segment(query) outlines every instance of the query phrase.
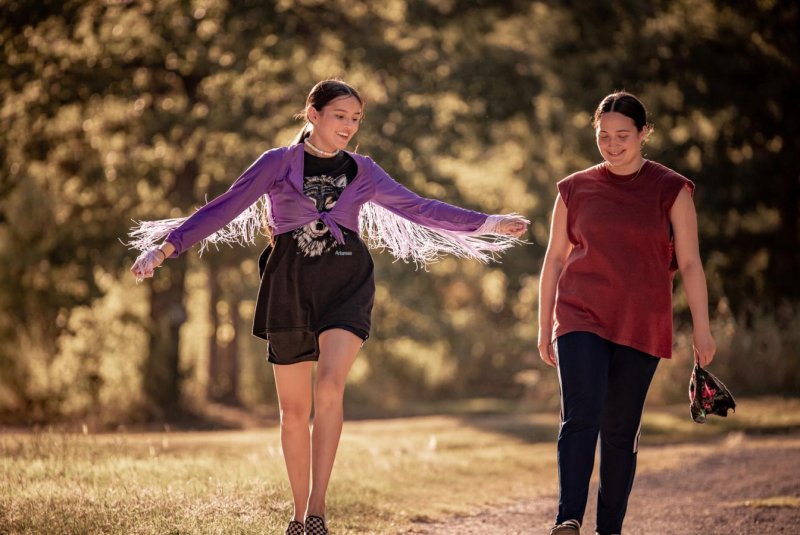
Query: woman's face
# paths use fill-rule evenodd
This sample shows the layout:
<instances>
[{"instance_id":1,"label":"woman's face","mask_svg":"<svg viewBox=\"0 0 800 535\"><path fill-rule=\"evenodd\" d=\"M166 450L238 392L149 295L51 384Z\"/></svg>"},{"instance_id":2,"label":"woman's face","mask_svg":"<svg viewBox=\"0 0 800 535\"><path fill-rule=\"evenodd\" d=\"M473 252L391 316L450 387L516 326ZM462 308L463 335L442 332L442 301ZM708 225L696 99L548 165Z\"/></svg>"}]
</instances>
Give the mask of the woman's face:
<instances>
[{"instance_id":1,"label":"woman's face","mask_svg":"<svg viewBox=\"0 0 800 535\"><path fill-rule=\"evenodd\" d=\"M638 131L634 122L631 118L618 112L606 112L601 115L596 127L596 139L598 148L603 158L613 167L627 171L627 167L632 167L634 172L638 166L641 158L641 148L645 133L644 129Z\"/></svg>"},{"instance_id":2,"label":"woman's face","mask_svg":"<svg viewBox=\"0 0 800 535\"><path fill-rule=\"evenodd\" d=\"M358 132L362 115L362 105L354 96L345 96L334 99L318 111L313 106L309 106L307 113L310 122L314 125L311 136L311 142L320 149L333 152L338 149L345 149L351 138Z\"/></svg>"}]
</instances>

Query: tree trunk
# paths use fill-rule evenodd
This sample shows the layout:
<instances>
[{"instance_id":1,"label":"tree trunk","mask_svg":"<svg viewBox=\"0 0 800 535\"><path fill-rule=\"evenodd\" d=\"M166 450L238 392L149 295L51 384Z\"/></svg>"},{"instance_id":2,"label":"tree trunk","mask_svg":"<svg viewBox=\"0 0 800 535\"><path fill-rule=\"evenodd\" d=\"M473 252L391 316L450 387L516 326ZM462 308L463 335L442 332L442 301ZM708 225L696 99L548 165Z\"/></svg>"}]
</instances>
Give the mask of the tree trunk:
<instances>
[{"instance_id":1,"label":"tree trunk","mask_svg":"<svg viewBox=\"0 0 800 535\"><path fill-rule=\"evenodd\" d=\"M214 401L232 405L239 405L238 388L238 335L243 325L238 313L241 297L235 284L222 284L219 280L227 280L223 275L232 274L235 268L221 268L212 262L209 268L209 279L210 297L209 312L212 328L209 344L209 378L207 392L208 399ZM220 302L227 304L227 313L220 315L217 307Z\"/></svg>"},{"instance_id":2,"label":"tree trunk","mask_svg":"<svg viewBox=\"0 0 800 535\"><path fill-rule=\"evenodd\" d=\"M233 334L226 347L224 353L225 359L224 363L226 371L226 383L227 389L222 398L225 403L232 405L239 405L238 386L239 363L238 354L238 338L241 331L242 321L239 312L239 307L241 299L238 291L234 290L231 294L229 302L229 319L233 328Z\"/></svg>"},{"instance_id":3,"label":"tree trunk","mask_svg":"<svg viewBox=\"0 0 800 535\"><path fill-rule=\"evenodd\" d=\"M151 286L151 301L149 355L145 363L143 372L144 382L143 388L152 416L158 418L173 418L179 413L181 396L180 389L181 378L179 368L179 329L186 319L186 312L183 300L183 294L187 260L183 257L169 261L168 266L158 269L157 278Z\"/></svg>"},{"instance_id":4,"label":"tree trunk","mask_svg":"<svg viewBox=\"0 0 800 535\"><path fill-rule=\"evenodd\" d=\"M184 303L184 295L187 264L186 255L173 259L168 259L157 271L151 285L151 297L149 353L143 372L144 391L152 417L172 419L180 415L181 409L181 379L179 365L180 344L179 333L181 325L186 321L187 316ZM170 199L175 206L190 207L194 202L193 193L198 169L196 162L190 159L176 176L176 180Z\"/></svg>"},{"instance_id":5,"label":"tree trunk","mask_svg":"<svg viewBox=\"0 0 800 535\"><path fill-rule=\"evenodd\" d=\"M217 333L220 325L219 315L217 311L217 305L220 299L221 290L218 279L219 273L216 265L213 261L208 263L209 313L209 318L211 329L209 340L208 380L206 392L207 399L214 401L218 401L220 396L220 356Z\"/></svg>"}]
</instances>

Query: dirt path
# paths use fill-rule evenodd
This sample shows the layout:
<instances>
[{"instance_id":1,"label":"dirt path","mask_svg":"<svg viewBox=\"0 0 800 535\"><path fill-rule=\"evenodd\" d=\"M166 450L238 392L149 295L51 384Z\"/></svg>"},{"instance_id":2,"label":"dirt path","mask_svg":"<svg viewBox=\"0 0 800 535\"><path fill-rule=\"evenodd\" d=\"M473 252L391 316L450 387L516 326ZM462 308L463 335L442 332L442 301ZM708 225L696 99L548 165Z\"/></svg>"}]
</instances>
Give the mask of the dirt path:
<instances>
[{"instance_id":1,"label":"dirt path","mask_svg":"<svg viewBox=\"0 0 800 535\"><path fill-rule=\"evenodd\" d=\"M751 437L736 435L709 443L665 446L644 446L640 454L640 471L635 482L624 529L625 535L711 535L800 534L800 434L778 437ZM547 534L554 516L557 498L554 494L534 499L522 499L511 506L487 509L468 516L457 517L443 523L421 525L410 532L417 534L502 535L519 534ZM585 518L586 527L582 535L593 534L595 509L592 497L596 495L596 485L593 485ZM795 506L768 506L767 499L778 497L793 502ZM666 467L658 468L661 460Z\"/></svg>"}]
</instances>

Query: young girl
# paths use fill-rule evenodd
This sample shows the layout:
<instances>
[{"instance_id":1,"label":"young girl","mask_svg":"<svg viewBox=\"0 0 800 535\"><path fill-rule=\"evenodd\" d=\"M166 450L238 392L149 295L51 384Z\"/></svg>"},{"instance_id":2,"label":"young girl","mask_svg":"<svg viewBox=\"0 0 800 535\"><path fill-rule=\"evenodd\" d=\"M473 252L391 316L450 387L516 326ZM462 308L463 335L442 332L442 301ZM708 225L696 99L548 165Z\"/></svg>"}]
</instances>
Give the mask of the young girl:
<instances>
[{"instance_id":1,"label":"young girl","mask_svg":"<svg viewBox=\"0 0 800 535\"><path fill-rule=\"evenodd\" d=\"M699 255L696 216L692 198L694 184L674 171L642 156L642 146L651 130L643 104L630 93L618 92L603 98L594 115L597 145L604 162L576 173L559 182L548 247L540 278L538 349L543 362L558 369L562 400L562 419L558 442L560 496L558 514L551 534L578 534L584 515L598 434L600 438L600 486L597 509L597 534L620 534L634 477L642 411L646 394L660 358L671 358L672 340L672 280L676 269L680 269L687 300L692 312L695 356L703 366L711 362L716 348L710 331L705 276Z\"/></svg>"},{"instance_id":2,"label":"young girl","mask_svg":"<svg viewBox=\"0 0 800 535\"><path fill-rule=\"evenodd\" d=\"M424 264L447 252L484 261L514 244L527 227L528 221L516 215L487 215L418 196L395 181L370 158L343 150L359 130L363 114L363 101L357 90L340 80L324 80L311 89L303 115L307 122L291 146L268 150L249 167L226 192L185 219L144 223L132 233L134 246L142 251L131 270L138 278L149 277L166 258L178 256L197 242L250 241L261 222L266 221L271 231L271 244L259 260L262 275L252 333L269 341L267 358L273 365L280 410L282 448L294 501L294 515L286 530L286 534L326 534L325 497L342 428L344 391L347 374L361 346L369 336L374 293L373 263L359 230L367 235L371 245L388 248L396 257ZM313 431L308 427L313 397L314 405ZM317 362L316 380L312 386L312 362Z\"/></svg>"}]
</instances>

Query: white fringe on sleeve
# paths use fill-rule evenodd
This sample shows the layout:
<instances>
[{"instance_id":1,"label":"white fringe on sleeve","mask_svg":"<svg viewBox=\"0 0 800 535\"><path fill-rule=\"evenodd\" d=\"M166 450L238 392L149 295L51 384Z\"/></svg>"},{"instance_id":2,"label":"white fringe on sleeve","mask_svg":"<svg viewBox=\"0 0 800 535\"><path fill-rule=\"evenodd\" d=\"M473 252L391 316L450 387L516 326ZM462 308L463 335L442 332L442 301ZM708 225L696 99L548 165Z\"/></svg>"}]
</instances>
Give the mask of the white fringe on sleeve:
<instances>
[{"instance_id":1,"label":"white fringe on sleeve","mask_svg":"<svg viewBox=\"0 0 800 535\"><path fill-rule=\"evenodd\" d=\"M427 227L405 219L378 205L367 202L361 208L359 222L362 235L370 248L388 250L396 259L413 263L424 268L447 254L462 258L473 259L485 263L495 260L498 254L524 241L514 237L494 232L498 216L490 216L480 228L473 232L457 232ZM218 250L220 244L231 245L253 245L258 235L269 236L268 229L273 228L270 201L265 195L224 227L199 242L199 254L213 247ZM126 243L129 248L140 251L139 258L144 258L148 251L161 244L170 232L180 226L188 218L184 217L151 221L138 221L129 233L130 241Z\"/></svg>"},{"instance_id":2,"label":"white fringe on sleeve","mask_svg":"<svg viewBox=\"0 0 800 535\"><path fill-rule=\"evenodd\" d=\"M216 249L222 244L231 246L235 244L242 245L251 245L255 243L258 235L270 236L268 229L273 228L270 202L268 196L262 196L259 200L245 210L224 227L199 242L199 253L201 254L212 246ZM125 244L130 248L145 253L152 248L158 246L167 236L171 231L179 227L188 217L149 221L136 221L137 225L133 227L129 233L130 241Z\"/></svg>"},{"instance_id":3,"label":"white fringe on sleeve","mask_svg":"<svg viewBox=\"0 0 800 535\"><path fill-rule=\"evenodd\" d=\"M491 232L486 232L486 224L473 233L464 233L431 228L407 220L376 204L369 202L362 205L359 222L362 234L370 248L386 249L399 260L406 262L413 262L418 266L424 267L436 261L443 255L449 254L457 257L473 259L485 263L496 259L497 254L513 246L524 242L518 238L493 232L496 220L490 222Z\"/></svg>"}]
</instances>

